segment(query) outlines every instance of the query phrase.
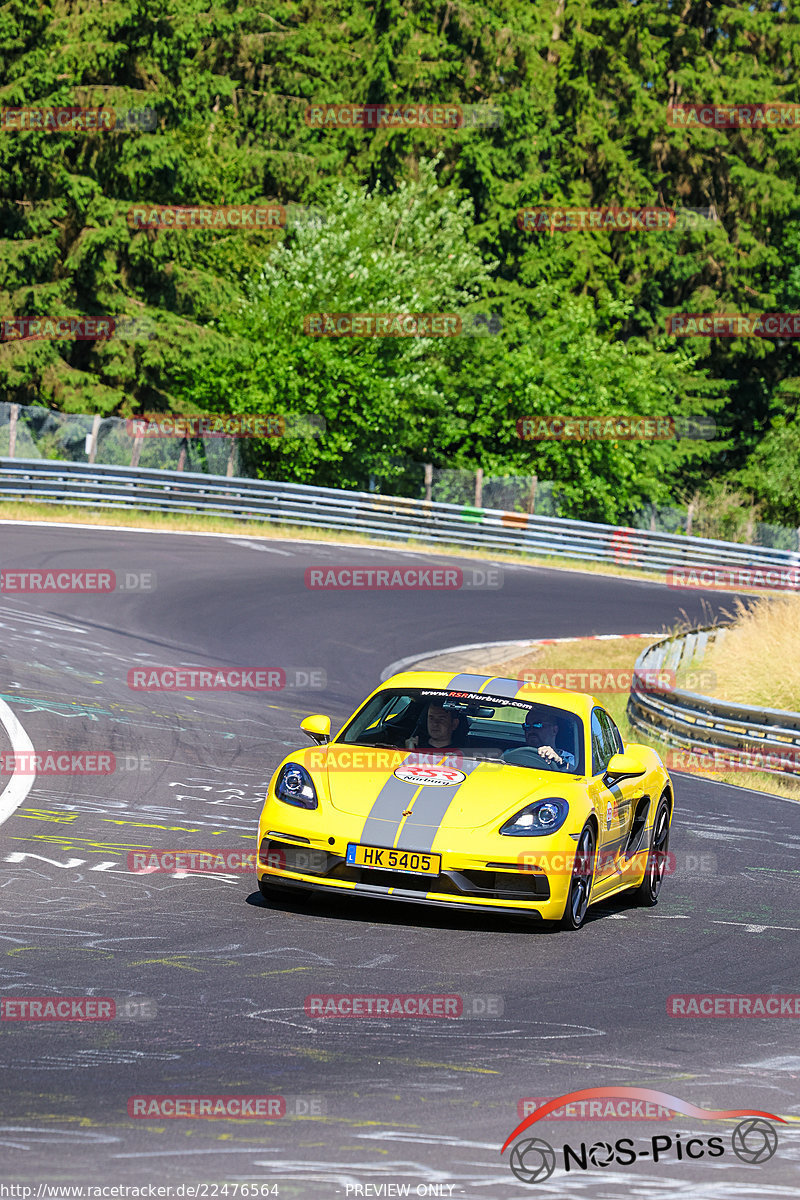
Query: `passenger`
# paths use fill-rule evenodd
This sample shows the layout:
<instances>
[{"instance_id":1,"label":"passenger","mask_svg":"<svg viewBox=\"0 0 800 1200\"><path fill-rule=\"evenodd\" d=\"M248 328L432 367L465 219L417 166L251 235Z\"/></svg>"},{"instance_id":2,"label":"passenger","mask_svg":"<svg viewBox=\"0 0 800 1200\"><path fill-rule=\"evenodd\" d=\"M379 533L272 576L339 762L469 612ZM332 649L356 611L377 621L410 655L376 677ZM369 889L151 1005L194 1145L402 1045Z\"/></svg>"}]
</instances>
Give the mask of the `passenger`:
<instances>
[{"instance_id":1,"label":"passenger","mask_svg":"<svg viewBox=\"0 0 800 1200\"><path fill-rule=\"evenodd\" d=\"M565 750L555 748L559 733L559 724L552 714L552 710L544 709L537 710L531 709L526 715L523 727L525 745L505 751L502 757L504 761L512 765L531 766L539 766L542 760L562 771L574 772L576 767L575 755Z\"/></svg>"}]
</instances>

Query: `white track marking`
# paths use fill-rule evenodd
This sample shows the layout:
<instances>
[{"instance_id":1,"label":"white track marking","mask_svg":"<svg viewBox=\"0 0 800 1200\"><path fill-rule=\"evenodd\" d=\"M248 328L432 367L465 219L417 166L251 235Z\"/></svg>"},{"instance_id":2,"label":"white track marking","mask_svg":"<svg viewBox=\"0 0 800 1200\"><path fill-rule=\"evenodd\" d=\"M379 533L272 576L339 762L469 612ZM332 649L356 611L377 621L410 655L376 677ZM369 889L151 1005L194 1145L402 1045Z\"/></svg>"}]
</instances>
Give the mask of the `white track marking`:
<instances>
[{"instance_id":1,"label":"white track marking","mask_svg":"<svg viewBox=\"0 0 800 1200\"><path fill-rule=\"evenodd\" d=\"M796 927L785 927L766 924L731 921L715 920L711 923L739 927L745 932L754 933L760 933L766 930L772 930L800 932L800 928Z\"/></svg>"},{"instance_id":2,"label":"white track marking","mask_svg":"<svg viewBox=\"0 0 800 1200\"><path fill-rule=\"evenodd\" d=\"M288 551L250 541L230 538L229 544L253 550L270 553L283 556L291 557L295 556L293 552Z\"/></svg>"},{"instance_id":3,"label":"white track marking","mask_svg":"<svg viewBox=\"0 0 800 1200\"><path fill-rule=\"evenodd\" d=\"M6 821L26 799L35 781L35 770L25 774L17 769L0 796L0 825ZM10 707L4 700L0 699L0 721L5 729L11 743L12 751L17 755L33 756L35 752L33 744L24 728Z\"/></svg>"}]
</instances>

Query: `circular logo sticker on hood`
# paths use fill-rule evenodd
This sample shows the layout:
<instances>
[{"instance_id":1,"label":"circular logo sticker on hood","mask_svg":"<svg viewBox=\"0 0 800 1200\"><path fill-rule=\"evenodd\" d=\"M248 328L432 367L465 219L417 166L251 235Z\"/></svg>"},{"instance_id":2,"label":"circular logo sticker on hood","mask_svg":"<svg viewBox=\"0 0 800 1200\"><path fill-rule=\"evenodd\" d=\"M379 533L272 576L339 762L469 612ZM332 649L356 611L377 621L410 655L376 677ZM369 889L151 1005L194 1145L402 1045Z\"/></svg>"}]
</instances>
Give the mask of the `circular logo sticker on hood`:
<instances>
[{"instance_id":1,"label":"circular logo sticker on hood","mask_svg":"<svg viewBox=\"0 0 800 1200\"><path fill-rule=\"evenodd\" d=\"M404 782L418 786L455 786L464 781L466 777L465 773L456 769L432 766L415 765L413 766L397 768L394 772L395 777Z\"/></svg>"}]
</instances>

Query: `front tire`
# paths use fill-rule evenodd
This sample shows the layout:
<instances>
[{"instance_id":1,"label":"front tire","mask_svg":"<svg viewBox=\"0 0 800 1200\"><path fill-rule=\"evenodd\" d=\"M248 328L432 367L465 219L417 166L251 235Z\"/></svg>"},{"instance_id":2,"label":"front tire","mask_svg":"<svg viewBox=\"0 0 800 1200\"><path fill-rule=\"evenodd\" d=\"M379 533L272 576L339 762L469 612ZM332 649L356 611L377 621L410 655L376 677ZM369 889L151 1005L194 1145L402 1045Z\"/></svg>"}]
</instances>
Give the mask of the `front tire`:
<instances>
[{"instance_id":1,"label":"front tire","mask_svg":"<svg viewBox=\"0 0 800 1200\"><path fill-rule=\"evenodd\" d=\"M666 868L666 856L668 851L670 830L670 808L666 793L660 799L654 819L650 846L645 873L642 882L631 891L633 902L641 906L652 907L657 903Z\"/></svg>"},{"instance_id":2,"label":"front tire","mask_svg":"<svg viewBox=\"0 0 800 1200\"><path fill-rule=\"evenodd\" d=\"M593 826L587 823L582 830L576 851L569 892L562 921L562 928L569 930L577 930L584 924L587 914L593 879L595 860L596 838Z\"/></svg>"}]
</instances>

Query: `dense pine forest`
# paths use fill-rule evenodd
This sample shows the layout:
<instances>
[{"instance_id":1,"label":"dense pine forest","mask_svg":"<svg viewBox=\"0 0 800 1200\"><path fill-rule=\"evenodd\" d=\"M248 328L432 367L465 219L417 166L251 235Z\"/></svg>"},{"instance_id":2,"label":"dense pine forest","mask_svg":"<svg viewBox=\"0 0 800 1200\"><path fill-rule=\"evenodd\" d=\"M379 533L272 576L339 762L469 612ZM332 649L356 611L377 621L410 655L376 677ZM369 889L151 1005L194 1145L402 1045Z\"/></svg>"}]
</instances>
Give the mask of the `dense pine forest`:
<instances>
[{"instance_id":1,"label":"dense pine forest","mask_svg":"<svg viewBox=\"0 0 800 1200\"><path fill-rule=\"evenodd\" d=\"M149 335L90 340L7 338L0 345L0 401L128 418L143 413L313 414L324 421L325 436L249 440L248 471L275 479L418 494L415 464L548 480L565 515L622 523L647 505L692 505L713 533L738 537L754 520L800 526L800 372L797 335L676 337L668 318L682 313L800 313L800 27L795 3L712 4L695 0L489 0L374 0L204 4L197 0L42 0L36 5L10 0L0 7L0 317L107 314L140 318ZM523 418L552 415L665 417L716 435L643 440L526 440L518 435ZM453 337L310 337L309 313L458 313L461 332ZM659 227L555 228L519 217L522 209L666 209L675 215ZM171 228L130 215L173 206L271 206L281 217L273 223ZM314 119L313 109L373 105L389 114L414 106L448 106L465 114L453 124L382 120L346 126ZM709 125L674 120L680 105L753 106L790 105L788 122ZM14 112L63 106L111 110L114 127L30 129Z\"/></svg>"}]
</instances>

